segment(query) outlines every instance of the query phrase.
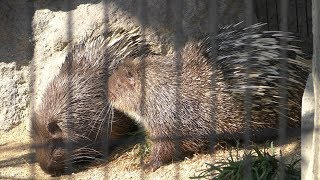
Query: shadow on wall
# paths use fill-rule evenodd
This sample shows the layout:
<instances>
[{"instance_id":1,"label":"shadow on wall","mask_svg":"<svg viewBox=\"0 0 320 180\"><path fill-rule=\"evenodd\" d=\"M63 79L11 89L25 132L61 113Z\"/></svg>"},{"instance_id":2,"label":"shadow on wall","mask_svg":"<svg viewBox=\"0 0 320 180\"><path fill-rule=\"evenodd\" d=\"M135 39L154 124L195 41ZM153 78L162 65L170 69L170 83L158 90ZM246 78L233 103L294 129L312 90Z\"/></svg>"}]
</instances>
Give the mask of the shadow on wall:
<instances>
[{"instance_id":1,"label":"shadow on wall","mask_svg":"<svg viewBox=\"0 0 320 180\"><path fill-rule=\"evenodd\" d=\"M65 12L70 11L76 9L79 5L84 4L96 4L101 2L103 0L30 0L35 4L35 8L38 9L50 9L50 10L55 12L59 11L63 11Z\"/></svg>"},{"instance_id":2,"label":"shadow on wall","mask_svg":"<svg viewBox=\"0 0 320 180\"><path fill-rule=\"evenodd\" d=\"M24 65L28 65L33 57L34 45L32 41L33 37L32 26L32 20L34 13L33 3L26 0L0 0L0 28L0 62L10 63L11 62L16 62L18 66Z\"/></svg>"},{"instance_id":3,"label":"shadow on wall","mask_svg":"<svg viewBox=\"0 0 320 180\"><path fill-rule=\"evenodd\" d=\"M40 9L49 9L53 11L68 11L76 9L80 4L94 4L101 3L103 0L74 0L69 2L65 0L1 0L0 5L0 40L1 44L0 49L0 62L15 62L19 65L27 65L33 56L34 49L34 45L32 41L32 20L35 10ZM128 13L130 17L136 17L141 22L145 22L145 26L152 29L166 29L172 32L174 28L173 19L174 6L170 0L157 0L147 1L145 10L147 15L144 19L139 18L137 1L133 0L112 0L107 2ZM312 55L311 10L311 4L308 0L305 2L289 1L289 31L294 32L303 42L301 46L306 53ZM183 16L188 18L183 18L183 32L187 37L196 36L207 30L208 18L207 20L208 5L207 1L191 1L184 1L183 10ZM268 0L255 1L256 14L259 22L269 22L269 30L278 30L280 21L279 14L280 10L279 3L274 3ZM243 17L244 3L227 0L219 0L219 14L224 18L219 18L219 23L224 24L240 21Z\"/></svg>"},{"instance_id":4,"label":"shadow on wall","mask_svg":"<svg viewBox=\"0 0 320 180\"><path fill-rule=\"evenodd\" d=\"M174 14L179 14L174 2L170 0L146 0L144 4L143 3L144 8L141 12L145 15L140 14L140 7L138 1L134 0L109 0L104 3L113 8L108 8L109 11L107 16L119 16L119 18L109 18L112 19L118 19L123 20L124 17L118 12L125 12L131 20L135 19L139 21L138 24L144 24L145 27L153 30L161 35L169 33L170 38L174 39L177 37L172 37L177 27L177 21L174 21ZM194 37L208 30L208 1L186 0L188 1L181 1L183 5L182 4L183 24L182 22L183 30L183 34L187 37ZM218 14L224 18L216 18L223 24L228 24L238 22L244 19L243 13L244 5L243 0L236 1L230 0L221 0L218 2L219 10ZM49 9L53 11L68 11L76 9L80 4L95 4L103 2L103 0L78 0L72 1L59 0L55 1L49 0L34 0L36 9Z\"/></svg>"},{"instance_id":5,"label":"shadow on wall","mask_svg":"<svg viewBox=\"0 0 320 180\"><path fill-rule=\"evenodd\" d=\"M145 1L145 5L144 12L146 16L140 16L138 1L134 0L110 0L105 3L109 5L114 5L119 9L129 14L130 17L136 17L140 22L144 22L145 26L158 31L163 30L172 32L175 27L173 14L176 10L173 2L169 0L151 0ZM288 30L296 35L303 43L299 44L308 57L311 57L312 53L312 27L311 4L311 0L299 1L289 0L288 17ZM183 1L183 25L183 32L186 37L193 37L197 36L201 33L206 32L208 28L208 1L187 0L189 1ZM254 0L254 8L255 10L254 19L257 18L258 22L263 22L268 23L266 29L271 30L279 30L281 19L281 6L280 1L268 0ZM237 1L229 0L219 0L218 3L219 24L227 24L239 22L245 19L245 2L242 0ZM49 9L52 11L68 11L76 9L80 4L95 4L100 3L104 0L72 0L74 1L58 0L54 1L50 0L33 0L36 9Z\"/></svg>"}]
</instances>

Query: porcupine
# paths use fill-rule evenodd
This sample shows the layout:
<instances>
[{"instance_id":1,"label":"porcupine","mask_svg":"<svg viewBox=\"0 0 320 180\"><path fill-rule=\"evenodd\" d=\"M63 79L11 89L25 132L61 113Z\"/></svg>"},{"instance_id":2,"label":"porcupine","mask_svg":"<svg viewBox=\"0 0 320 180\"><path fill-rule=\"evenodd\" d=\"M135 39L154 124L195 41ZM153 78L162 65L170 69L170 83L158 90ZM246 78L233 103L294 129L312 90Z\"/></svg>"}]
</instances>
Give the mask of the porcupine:
<instances>
[{"instance_id":1,"label":"porcupine","mask_svg":"<svg viewBox=\"0 0 320 180\"><path fill-rule=\"evenodd\" d=\"M34 119L32 119L33 131L32 137L35 144L36 157L42 169L49 174L56 175L70 171L72 166L84 162L99 161L104 154L102 146L102 143L106 138L109 142L110 147L112 142L118 140L136 127L134 122L122 113L117 111L111 112L107 101L105 83L109 74L116 65L126 57L133 57L147 49L138 33L138 28L128 32L120 28L115 31L100 36L96 38L86 38L80 43L74 46L61 67L59 73L49 84L43 95L41 104L35 111Z\"/></svg>"},{"instance_id":2,"label":"porcupine","mask_svg":"<svg viewBox=\"0 0 320 180\"><path fill-rule=\"evenodd\" d=\"M143 126L151 140L151 161L148 168L155 170L163 164L182 157L188 153L197 152L207 147L210 135L214 134L218 140L233 140L242 137L245 131L245 114L244 103L246 90L251 88L252 104L251 118L249 129L252 134L251 140L260 141L273 138L277 135L279 106L285 106L280 103L281 96L280 91L285 90L288 96L288 129L300 130L300 103L309 69L298 47L290 45L286 46L279 45L281 40L285 40L290 43L294 40L293 36L286 32L275 32L261 31L262 24L257 24L247 27L239 24L222 27L216 38L217 48L217 55L215 59L210 52L211 45L209 40L204 40L199 43L192 41L187 42L181 52L181 77L176 68L176 56L148 55L141 62L140 58L130 58L118 67L110 77L108 83L110 102L114 108L127 114ZM287 61L287 84L284 88L280 83L282 78L279 67L282 61ZM251 70L248 75L248 80L252 84L248 85L245 76L248 62L251 62ZM282 57L283 51L287 51L289 56L286 58ZM181 152L181 157L174 153L178 148ZM177 138L182 138L180 144L175 142ZM215 85L211 80L214 75ZM181 81L177 81L178 75ZM211 112L214 107L215 113Z\"/></svg>"}]
</instances>

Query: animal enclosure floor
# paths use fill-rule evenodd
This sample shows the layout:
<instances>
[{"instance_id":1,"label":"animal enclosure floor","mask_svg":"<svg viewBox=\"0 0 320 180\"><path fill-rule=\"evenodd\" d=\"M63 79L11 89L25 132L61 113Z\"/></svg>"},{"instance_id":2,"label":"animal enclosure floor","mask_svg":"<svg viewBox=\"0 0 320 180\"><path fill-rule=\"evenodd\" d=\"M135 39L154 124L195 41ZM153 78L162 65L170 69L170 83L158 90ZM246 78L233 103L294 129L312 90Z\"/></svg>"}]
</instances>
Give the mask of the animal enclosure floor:
<instances>
[{"instance_id":1,"label":"animal enclosure floor","mask_svg":"<svg viewBox=\"0 0 320 180\"><path fill-rule=\"evenodd\" d=\"M154 172L144 172L140 166L140 157L137 149L133 148L123 153L107 164L103 164L96 166L92 166L85 170L69 175L64 175L57 178L60 179L167 179L187 179L197 174L206 167L205 163L212 163L213 160L218 161L225 160L229 154L229 150L218 150L214 155L204 154L196 154L191 158L187 158L183 161L179 163L175 163L160 167L159 169ZM32 178L39 179L49 179L53 178L42 171L38 164L34 159L34 155L31 153L30 146L30 135L24 123L5 133L0 131L0 179L28 179ZM300 158L300 140L294 137L288 144L284 146L282 154L285 156L288 161L295 157L295 159ZM277 147L275 152L279 155L279 148ZM235 152L233 149L233 155Z\"/></svg>"}]
</instances>

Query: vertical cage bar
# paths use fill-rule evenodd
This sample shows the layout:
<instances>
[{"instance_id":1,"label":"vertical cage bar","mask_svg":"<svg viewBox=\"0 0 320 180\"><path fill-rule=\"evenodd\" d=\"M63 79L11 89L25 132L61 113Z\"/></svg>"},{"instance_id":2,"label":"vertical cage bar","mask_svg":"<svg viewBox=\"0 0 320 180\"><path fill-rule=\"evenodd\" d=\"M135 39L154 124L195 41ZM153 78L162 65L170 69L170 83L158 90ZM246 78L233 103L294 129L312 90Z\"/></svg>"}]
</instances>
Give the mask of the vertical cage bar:
<instances>
[{"instance_id":1,"label":"vertical cage bar","mask_svg":"<svg viewBox=\"0 0 320 180\"><path fill-rule=\"evenodd\" d=\"M314 90L315 101L314 124L313 134L314 158L313 171L314 175L314 179L320 179L320 132L320 79L320 1L318 0L312 0L312 9L313 37L313 50L312 71Z\"/></svg>"},{"instance_id":2,"label":"vertical cage bar","mask_svg":"<svg viewBox=\"0 0 320 180\"><path fill-rule=\"evenodd\" d=\"M182 47L184 42L183 27L182 20L183 22L183 0L176 0L175 2L174 0L173 9L172 7L174 18L173 24L174 36L174 41L175 63L175 70L177 71L176 84L177 86L175 92L176 96L175 109L175 118L177 123L174 125L177 127L181 127L181 116L184 115L180 113L181 108L182 108L180 103L182 98L181 94L182 72L183 64L181 52L183 47ZM183 137L180 137L181 134L182 133L178 132L173 136L175 149L174 155L175 157L179 157L182 151L181 150L181 141ZM175 179L180 179L180 174L179 163L177 163L175 167L176 168L176 172ZM178 136L175 135L178 134Z\"/></svg>"},{"instance_id":3,"label":"vertical cage bar","mask_svg":"<svg viewBox=\"0 0 320 180\"><path fill-rule=\"evenodd\" d=\"M305 18L306 23L307 33L307 37L311 36L310 35L309 30L310 32L309 28L310 24L309 26L309 14L308 5L308 1L311 1L309 0L305 0L305 4L304 2L305 6L305 12L306 20Z\"/></svg>"},{"instance_id":4,"label":"vertical cage bar","mask_svg":"<svg viewBox=\"0 0 320 180\"><path fill-rule=\"evenodd\" d=\"M102 148L102 153L104 157L102 157L104 161L104 162L108 163L108 158L110 154L109 151L109 147L110 143L109 140L110 140L109 136L111 132L108 132L113 128L109 128L109 126L112 126L111 122L107 122L112 120L108 117L108 119L105 119L105 120L108 125L105 130L106 134L101 134L106 138L102 138L101 142ZM108 27L109 27L108 5L109 0L103 0L102 2L103 8L104 28L103 32L107 32L109 31ZM104 70L104 76L105 74L107 76L105 79L104 86L107 91L108 87L108 79L109 77L107 75L108 73L108 68L107 68L110 55L109 54L108 49L106 49L104 50L108 52L104 52L105 54L103 61L104 67L106 67ZM108 164L106 164L103 169L104 179L108 179ZM108 99L108 93L106 93L106 99Z\"/></svg>"},{"instance_id":5,"label":"vertical cage bar","mask_svg":"<svg viewBox=\"0 0 320 180\"><path fill-rule=\"evenodd\" d=\"M37 78L36 73L37 72L36 65L34 57L34 45L27 52L31 54L27 57L31 57L29 73L30 73L29 85L30 95L30 119L29 119L31 126L30 136L32 140L29 149L30 155L31 153L30 160L32 162L36 162L36 158L35 155L32 155L32 152L35 152L35 146L39 146L39 144L35 144L35 143L32 138L33 137L35 132L34 133L35 128L33 123L30 121L33 121L35 117L35 91L35 87ZM34 5L35 4L31 3L33 5L28 6L28 12L30 24L29 28L30 34L33 40L33 34L32 21L35 11ZM36 179L36 172L35 165L31 165L30 168L31 176L28 178L32 179Z\"/></svg>"},{"instance_id":6,"label":"vertical cage bar","mask_svg":"<svg viewBox=\"0 0 320 180\"><path fill-rule=\"evenodd\" d=\"M245 133L244 135L245 145L248 146L251 137L250 132L250 126L252 105L252 99L251 84L249 76L250 76L251 72L251 63L250 61L251 57L251 53L248 53L249 55L246 67L246 77L245 75L246 82L247 84L245 85L249 88L246 88L245 93L244 106L245 114L245 123L244 127ZM246 5L246 25L247 27L251 25L252 25L253 19L253 5L252 0L247 0L245 1ZM251 52L251 49L247 48L249 49L246 49L247 52Z\"/></svg>"},{"instance_id":7,"label":"vertical cage bar","mask_svg":"<svg viewBox=\"0 0 320 180\"><path fill-rule=\"evenodd\" d=\"M218 57L218 46L217 37L216 39L218 32L218 1L216 0L208 0L208 22L209 40L211 47L210 52L212 55L212 59L213 59L211 64L212 68L213 71L211 76L212 88L215 92L216 86L216 78L217 76L216 71L213 70L217 67L215 63ZM212 128L210 134L209 149L209 151L212 155L214 152L214 147L217 140L216 133L215 128L216 130L216 104L215 102L217 101L216 94L213 94L213 97L211 97L211 112Z\"/></svg>"},{"instance_id":8,"label":"vertical cage bar","mask_svg":"<svg viewBox=\"0 0 320 180\"><path fill-rule=\"evenodd\" d=\"M141 75L140 79L141 85L141 93L140 110L141 115L144 116L145 112L144 113L146 98L146 79L145 62L145 58L142 56L140 59L141 62L140 65L139 69L141 70ZM142 39L145 39L145 30L147 22L147 10L146 5L147 7L147 1L145 0L138 0L138 18L140 22L141 34ZM140 173L140 179L145 179L144 172L143 173L144 161L144 153L139 153L141 154L140 161L140 165L142 168L141 172ZM143 146L144 149L145 145L145 143ZM141 150L143 150L142 147Z\"/></svg>"},{"instance_id":9,"label":"vertical cage bar","mask_svg":"<svg viewBox=\"0 0 320 180\"><path fill-rule=\"evenodd\" d=\"M269 16L269 11L268 4L268 0L265 0L266 16L267 29L270 30Z\"/></svg>"},{"instance_id":10,"label":"vertical cage bar","mask_svg":"<svg viewBox=\"0 0 320 180\"><path fill-rule=\"evenodd\" d=\"M70 9L67 14L67 31L66 29L67 36L67 40L68 42L72 42L73 34L73 27L72 23L73 19L73 12L71 11L72 7L72 0L67 0L67 5L66 3L67 9ZM71 140L68 138L67 139L65 143L66 155L66 164L67 172L73 172L74 170L74 168L71 162L71 155L72 145L73 147ZM72 81L71 77L70 66L72 66L72 62L70 62L69 64L68 62L67 73L67 77L68 75L67 82L68 87L67 94L67 104L69 105L71 104L71 100L73 96L73 95L71 92ZM69 122L65 122L67 123L66 134L67 132L67 137L69 137L70 137L70 131ZM72 109L69 107L67 111L69 117L73 116L72 115ZM72 48L73 47L67 46L67 52L70 52ZM65 60L73 61L73 58L66 58Z\"/></svg>"},{"instance_id":11,"label":"vertical cage bar","mask_svg":"<svg viewBox=\"0 0 320 180\"><path fill-rule=\"evenodd\" d=\"M280 66L280 77L282 77L280 80L280 84L279 91L280 89L279 111L278 115L279 119L279 128L278 132L279 136L279 142L281 146L280 148L283 153L283 145L286 143L287 139L286 134L287 136L287 120L288 110L287 112L288 106L288 93L286 87L287 89L288 83L287 85L288 74L287 59L286 61L287 56L287 52L286 50L282 50L281 55L282 60ZM281 9L280 14L280 31L288 32L288 0L282 0L280 6ZM284 161L283 157L280 157L279 178L280 179L285 179L285 168L283 163ZM285 35L285 38L281 39L280 42L281 47L287 47L288 45L287 38Z\"/></svg>"},{"instance_id":12,"label":"vertical cage bar","mask_svg":"<svg viewBox=\"0 0 320 180\"><path fill-rule=\"evenodd\" d=\"M278 6L279 2L280 1L276 0L273 2L275 3L275 7L276 13L275 12L276 16L276 20L277 30L280 30L280 26L279 19L280 18L279 15L279 10Z\"/></svg>"},{"instance_id":13,"label":"vertical cage bar","mask_svg":"<svg viewBox=\"0 0 320 180\"><path fill-rule=\"evenodd\" d=\"M251 132L250 130L252 118L252 95L251 82L250 75L252 70L251 65L251 61L249 60L253 57L251 57L251 48L247 48L246 50L248 54L245 75L245 79L247 88L245 89L244 106L244 144L246 148L247 153L249 153L249 144L251 137ZM254 16L253 11L253 4L252 0L246 0L245 3L246 7L245 12L246 10L246 25L247 27L253 24L253 17ZM249 155L244 161L245 165L245 169L244 176L245 179L250 179L252 178L251 171L251 159Z\"/></svg>"},{"instance_id":14,"label":"vertical cage bar","mask_svg":"<svg viewBox=\"0 0 320 180\"><path fill-rule=\"evenodd\" d=\"M300 31L299 24L299 15L298 6L299 8L298 4L298 0L295 0L295 10L296 24L296 33L299 34L301 30Z\"/></svg>"}]
</instances>

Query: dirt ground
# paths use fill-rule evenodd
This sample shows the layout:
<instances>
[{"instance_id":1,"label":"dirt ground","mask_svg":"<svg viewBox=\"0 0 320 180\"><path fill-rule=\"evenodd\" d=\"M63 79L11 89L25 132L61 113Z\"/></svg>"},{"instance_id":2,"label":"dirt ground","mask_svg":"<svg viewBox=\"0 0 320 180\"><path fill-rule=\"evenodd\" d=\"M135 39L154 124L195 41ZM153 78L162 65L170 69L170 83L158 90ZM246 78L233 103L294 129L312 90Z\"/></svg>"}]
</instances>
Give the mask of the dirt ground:
<instances>
[{"instance_id":1,"label":"dirt ground","mask_svg":"<svg viewBox=\"0 0 320 180\"><path fill-rule=\"evenodd\" d=\"M107 164L106 163L101 165L93 166L87 169L70 175L66 175L58 177L52 177L44 173L39 166L30 150L30 142L29 133L24 123L18 126L6 133L0 132L0 179L167 179L165 180L174 179L187 179L197 174L206 167L205 163L211 163L217 161L225 160L229 153L229 151L220 149L214 155L204 154L197 154L190 158L186 158L184 161L163 166L154 172L144 172L140 166L140 158L136 148L127 151ZM290 140L290 143L284 146L282 154L287 157L288 161L294 157L295 159L300 158L300 140L295 138ZM279 154L279 147L277 147L275 152Z\"/></svg>"}]
</instances>

